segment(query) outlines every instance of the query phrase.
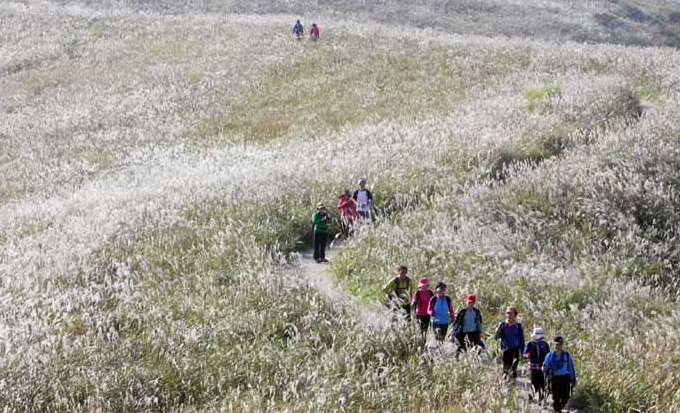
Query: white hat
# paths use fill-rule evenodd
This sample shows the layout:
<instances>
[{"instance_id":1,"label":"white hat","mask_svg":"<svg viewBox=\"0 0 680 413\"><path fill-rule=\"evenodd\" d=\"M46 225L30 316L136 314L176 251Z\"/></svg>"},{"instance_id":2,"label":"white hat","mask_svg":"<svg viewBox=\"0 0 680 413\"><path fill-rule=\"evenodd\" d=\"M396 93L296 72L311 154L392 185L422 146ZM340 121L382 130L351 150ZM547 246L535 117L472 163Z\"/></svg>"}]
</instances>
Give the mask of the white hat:
<instances>
[{"instance_id":1,"label":"white hat","mask_svg":"<svg viewBox=\"0 0 680 413\"><path fill-rule=\"evenodd\" d=\"M320 203L317 204L317 209L321 209L326 207L325 206L324 204L320 202Z\"/></svg>"},{"instance_id":2,"label":"white hat","mask_svg":"<svg viewBox=\"0 0 680 413\"><path fill-rule=\"evenodd\" d=\"M531 339L534 340L538 340L543 339L545 338L545 334L543 328L539 327L535 327L531 336Z\"/></svg>"},{"instance_id":3,"label":"white hat","mask_svg":"<svg viewBox=\"0 0 680 413\"><path fill-rule=\"evenodd\" d=\"M366 178L360 178L358 182L359 185L363 183L366 183L367 182Z\"/></svg>"}]
</instances>

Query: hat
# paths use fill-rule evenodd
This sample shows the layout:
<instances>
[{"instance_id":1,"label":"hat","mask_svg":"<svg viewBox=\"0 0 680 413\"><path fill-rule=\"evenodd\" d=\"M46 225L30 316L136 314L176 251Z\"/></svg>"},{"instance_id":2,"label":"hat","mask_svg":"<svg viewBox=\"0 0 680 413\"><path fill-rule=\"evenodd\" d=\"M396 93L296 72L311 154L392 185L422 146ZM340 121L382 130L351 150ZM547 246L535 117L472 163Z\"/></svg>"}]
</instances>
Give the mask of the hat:
<instances>
[{"instance_id":1,"label":"hat","mask_svg":"<svg viewBox=\"0 0 680 413\"><path fill-rule=\"evenodd\" d=\"M366 178L360 178L358 182L358 185L361 185L363 182L363 184L367 183L367 182Z\"/></svg>"},{"instance_id":2,"label":"hat","mask_svg":"<svg viewBox=\"0 0 680 413\"><path fill-rule=\"evenodd\" d=\"M419 287L425 286L429 286L429 280L426 278L421 278L419 281Z\"/></svg>"},{"instance_id":3,"label":"hat","mask_svg":"<svg viewBox=\"0 0 680 413\"><path fill-rule=\"evenodd\" d=\"M467 294L466 301L468 303L475 303L476 301L476 296L473 294L469 294L468 296Z\"/></svg>"},{"instance_id":4,"label":"hat","mask_svg":"<svg viewBox=\"0 0 680 413\"><path fill-rule=\"evenodd\" d=\"M317 210L325 208L324 204L320 202L320 203L317 204Z\"/></svg>"},{"instance_id":5,"label":"hat","mask_svg":"<svg viewBox=\"0 0 680 413\"><path fill-rule=\"evenodd\" d=\"M532 341L533 340L537 340L544 339L545 335L544 330L540 327L535 327L531 336Z\"/></svg>"},{"instance_id":6,"label":"hat","mask_svg":"<svg viewBox=\"0 0 680 413\"><path fill-rule=\"evenodd\" d=\"M562 344L564 343L564 339L560 336L558 336L553 339L553 343L558 344Z\"/></svg>"},{"instance_id":7,"label":"hat","mask_svg":"<svg viewBox=\"0 0 680 413\"><path fill-rule=\"evenodd\" d=\"M446 284L442 282L438 282L437 287L436 285L436 289L445 289L447 288Z\"/></svg>"}]
</instances>

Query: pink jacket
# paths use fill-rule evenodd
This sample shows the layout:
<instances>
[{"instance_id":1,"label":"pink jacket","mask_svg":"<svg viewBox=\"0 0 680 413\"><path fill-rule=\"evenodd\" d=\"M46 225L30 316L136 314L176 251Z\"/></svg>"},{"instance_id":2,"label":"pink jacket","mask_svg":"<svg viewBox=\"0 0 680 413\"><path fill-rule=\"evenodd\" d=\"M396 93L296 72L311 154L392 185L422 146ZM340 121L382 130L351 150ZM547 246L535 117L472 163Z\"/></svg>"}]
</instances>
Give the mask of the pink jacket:
<instances>
[{"instance_id":1,"label":"pink jacket","mask_svg":"<svg viewBox=\"0 0 680 413\"><path fill-rule=\"evenodd\" d=\"M415 314L418 316L425 316L429 315L428 311L430 299L435 295L431 290L427 290L423 291L418 289L412 297L411 306L413 309L415 306Z\"/></svg>"}]
</instances>

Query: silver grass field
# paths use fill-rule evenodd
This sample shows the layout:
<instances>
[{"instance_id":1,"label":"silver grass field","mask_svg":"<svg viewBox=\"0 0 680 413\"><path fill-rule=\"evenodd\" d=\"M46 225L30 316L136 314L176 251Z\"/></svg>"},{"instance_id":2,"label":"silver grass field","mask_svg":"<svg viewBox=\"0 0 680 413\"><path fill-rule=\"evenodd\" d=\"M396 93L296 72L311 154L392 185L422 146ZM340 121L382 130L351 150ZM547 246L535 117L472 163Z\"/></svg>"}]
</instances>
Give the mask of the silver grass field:
<instances>
[{"instance_id":1,"label":"silver grass field","mask_svg":"<svg viewBox=\"0 0 680 413\"><path fill-rule=\"evenodd\" d=\"M446 281L458 309L467 293L476 293L488 332L494 330L506 305L516 304L526 331L537 325L565 337L580 379L571 406L581 412L680 412L680 57L680 6L675 2L432 0L239 2L147 0L53 1L7 1L0 3L0 406L3 412L541 412L519 390L503 384L501 366L477 356L428 358L415 328L385 324L381 288L400 263L410 266L410 277ZM339 191L352 187L364 175L376 197L374 226L360 229L337 250L328 270L334 293L309 282L296 263L317 201L334 207ZM296 18L321 24L321 40L296 42L290 33Z\"/></svg>"}]
</instances>

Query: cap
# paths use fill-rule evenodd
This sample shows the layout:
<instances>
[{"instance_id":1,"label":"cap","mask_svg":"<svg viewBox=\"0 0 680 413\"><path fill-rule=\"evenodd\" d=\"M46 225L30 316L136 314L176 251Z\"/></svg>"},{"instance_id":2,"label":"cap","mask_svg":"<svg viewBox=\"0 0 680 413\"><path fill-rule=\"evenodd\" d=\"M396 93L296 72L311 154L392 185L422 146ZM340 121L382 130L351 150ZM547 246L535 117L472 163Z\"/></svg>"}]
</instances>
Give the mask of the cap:
<instances>
[{"instance_id":1,"label":"cap","mask_svg":"<svg viewBox=\"0 0 680 413\"><path fill-rule=\"evenodd\" d=\"M467 294L466 301L468 303L475 303L476 301L476 296L473 294L469 294L468 296Z\"/></svg>"},{"instance_id":2,"label":"cap","mask_svg":"<svg viewBox=\"0 0 680 413\"><path fill-rule=\"evenodd\" d=\"M440 281L437 285L436 289L446 289L447 287L447 285L445 283L441 282Z\"/></svg>"},{"instance_id":3,"label":"cap","mask_svg":"<svg viewBox=\"0 0 680 413\"><path fill-rule=\"evenodd\" d=\"M554 338L553 341L556 344L563 344L564 342L564 341L563 337L559 336L558 336Z\"/></svg>"},{"instance_id":4,"label":"cap","mask_svg":"<svg viewBox=\"0 0 680 413\"><path fill-rule=\"evenodd\" d=\"M429 286L429 280L426 278L421 278L419 281L419 287L424 286Z\"/></svg>"}]
</instances>

